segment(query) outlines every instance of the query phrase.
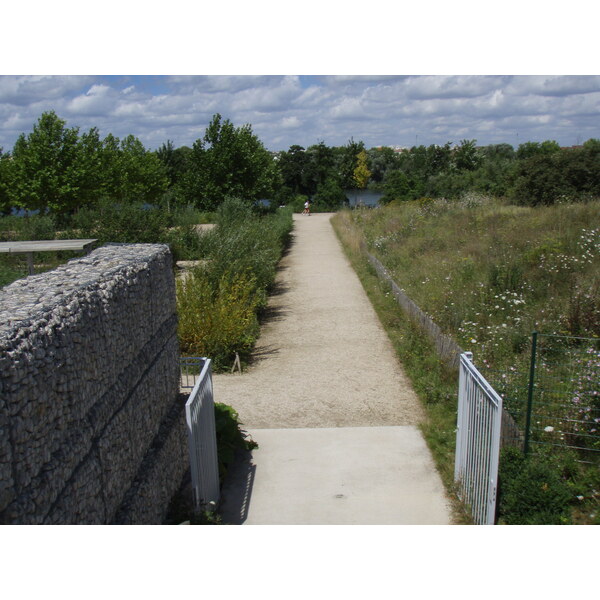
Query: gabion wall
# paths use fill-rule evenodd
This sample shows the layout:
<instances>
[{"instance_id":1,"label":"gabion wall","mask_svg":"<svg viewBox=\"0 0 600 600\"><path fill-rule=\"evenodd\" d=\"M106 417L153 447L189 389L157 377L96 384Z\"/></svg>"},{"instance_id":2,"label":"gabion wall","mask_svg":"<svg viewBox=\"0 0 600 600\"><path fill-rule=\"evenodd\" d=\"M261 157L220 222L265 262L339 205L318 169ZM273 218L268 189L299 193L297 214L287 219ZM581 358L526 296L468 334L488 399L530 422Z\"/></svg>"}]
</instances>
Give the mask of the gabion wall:
<instances>
[{"instance_id":1,"label":"gabion wall","mask_svg":"<svg viewBox=\"0 0 600 600\"><path fill-rule=\"evenodd\" d=\"M53 524L160 523L189 465L183 400L179 393L179 355L172 257L167 246L150 244L104 246L51 272L27 277L0 290L0 524Z\"/></svg>"}]
</instances>

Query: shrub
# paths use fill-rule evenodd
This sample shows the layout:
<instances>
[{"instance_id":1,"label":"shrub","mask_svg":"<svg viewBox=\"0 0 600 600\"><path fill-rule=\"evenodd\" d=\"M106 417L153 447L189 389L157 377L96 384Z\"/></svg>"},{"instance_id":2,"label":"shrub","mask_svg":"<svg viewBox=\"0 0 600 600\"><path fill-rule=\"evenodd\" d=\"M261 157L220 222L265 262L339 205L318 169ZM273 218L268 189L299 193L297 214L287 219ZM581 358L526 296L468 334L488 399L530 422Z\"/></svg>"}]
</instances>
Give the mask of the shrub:
<instances>
[{"instance_id":1,"label":"shrub","mask_svg":"<svg viewBox=\"0 0 600 600\"><path fill-rule=\"evenodd\" d=\"M323 211L336 211L343 205L346 199L344 191L336 181L329 179L318 186L317 191L313 199L313 205L310 209L318 212Z\"/></svg>"},{"instance_id":2,"label":"shrub","mask_svg":"<svg viewBox=\"0 0 600 600\"><path fill-rule=\"evenodd\" d=\"M163 210L138 203L116 203L111 200L102 199L95 208L83 208L72 218L72 227L77 230L81 235L98 239L101 244L108 242L131 243L159 243L164 237L166 228L172 224L169 215Z\"/></svg>"},{"instance_id":3,"label":"shrub","mask_svg":"<svg viewBox=\"0 0 600 600\"><path fill-rule=\"evenodd\" d=\"M504 524L570 524L570 504L574 497L571 487L561 471L568 469L544 453L534 454L526 457L517 448L507 448L502 451L501 456L499 474L500 487L498 505L499 517Z\"/></svg>"},{"instance_id":4,"label":"shrub","mask_svg":"<svg viewBox=\"0 0 600 600\"><path fill-rule=\"evenodd\" d=\"M216 218L216 213L200 211L194 206L187 205L185 206L178 206L172 211L173 225L177 227L189 226L199 224L214 223Z\"/></svg>"},{"instance_id":5,"label":"shrub","mask_svg":"<svg viewBox=\"0 0 600 600\"><path fill-rule=\"evenodd\" d=\"M273 214L258 216L249 205L235 198L229 198L220 207L216 218L218 226L213 230L196 238L198 254L188 258L203 258L203 265L193 271L185 282L177 282L180 345L184 354L210 356L217 371L231 365L237 351L243 359L248 356L258 335L258 323L257 314L267 301L267 293L274 280L278 261L291 233L292 225L292 213L290 209L279 209Z\"/></svg>"},{"instance_id":6,"label":"shrub","mask_svg":"<svg viewBox=\"0 0 600 600\"><path fill-rule=\"evenodd\" d=\"M205 276L202 268L197 268L190 273L186 279L177 281L177 292L178 332L182 355L210 356L217 370L232 363L236 352L248 355L258 334L258 325L256 314L258 301L254 277L246 275L223 274L215 289Z\"/></svg>"}]
</instances>

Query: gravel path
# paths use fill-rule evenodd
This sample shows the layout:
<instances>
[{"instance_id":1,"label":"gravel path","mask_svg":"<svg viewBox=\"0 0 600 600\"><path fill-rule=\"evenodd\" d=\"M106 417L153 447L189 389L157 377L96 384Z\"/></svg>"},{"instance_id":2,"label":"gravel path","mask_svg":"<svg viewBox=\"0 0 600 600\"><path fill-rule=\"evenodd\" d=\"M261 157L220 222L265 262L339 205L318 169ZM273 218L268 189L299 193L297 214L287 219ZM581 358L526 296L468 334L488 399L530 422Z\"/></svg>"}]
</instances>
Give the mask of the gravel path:
<instances>
[{"instance_id":1,"label":"gravel path","mask_svg":"<svg viewBox=\"0 0 600 600\"><path fill-rule=\"evenodd\" d=\"M251 366L242 374L213 375L215 400L234 406L246 428L259 429L416 425L424 417L416 396L396 357L392 347L356 275L345 256L330 223L331 214L315 214L310 216L295 215L294 240L289 253L281 262L277 282L277 291L270 299L269 316L263 326Z\"/></svg>"}]
</instances>

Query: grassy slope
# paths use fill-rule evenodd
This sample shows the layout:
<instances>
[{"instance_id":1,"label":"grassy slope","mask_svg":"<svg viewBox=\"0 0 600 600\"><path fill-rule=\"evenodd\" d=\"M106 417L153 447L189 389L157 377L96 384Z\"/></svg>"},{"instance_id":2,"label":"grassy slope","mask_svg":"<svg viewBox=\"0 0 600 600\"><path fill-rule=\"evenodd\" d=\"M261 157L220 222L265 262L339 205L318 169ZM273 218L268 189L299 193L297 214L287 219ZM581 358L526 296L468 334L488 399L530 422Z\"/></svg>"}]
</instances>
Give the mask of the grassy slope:
<instances>
[{"instance_id":1,"label":"grassy slope","mask_svg":"<svg viewBox=\"0 0 600 600\"><path fill-rule=\"evenodd\" d=\"M377 256L408 295L466 350L471 350L479 364L486 362L498 369L521 365L528 360L530 335L533 330L590 337L600 335L600 202L586 204L531 208L506 206L494 201L475 199L458 203L439 201L422 204L416 202L353 214L353 221L366 237L368 249Z\"/></svg>"}]
</instances>

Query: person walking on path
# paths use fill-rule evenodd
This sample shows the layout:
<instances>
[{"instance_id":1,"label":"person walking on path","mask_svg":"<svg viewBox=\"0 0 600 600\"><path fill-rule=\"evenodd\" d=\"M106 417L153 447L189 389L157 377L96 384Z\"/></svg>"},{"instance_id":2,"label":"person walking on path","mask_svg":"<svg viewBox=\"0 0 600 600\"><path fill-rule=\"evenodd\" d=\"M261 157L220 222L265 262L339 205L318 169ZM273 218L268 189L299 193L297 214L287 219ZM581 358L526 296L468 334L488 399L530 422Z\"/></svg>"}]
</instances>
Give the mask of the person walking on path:
<instances>
[{"instance_id":1,"label":"person walking on path","mask_svg":"<svg viewBox=\"0 0 600 600\"><path fill-rule=\"evenodd\" d=\"M306 215L310 216L310 201L308 200L306 200L304 205L304 209L303 214Z\"/></svg>"}]
</instances>

